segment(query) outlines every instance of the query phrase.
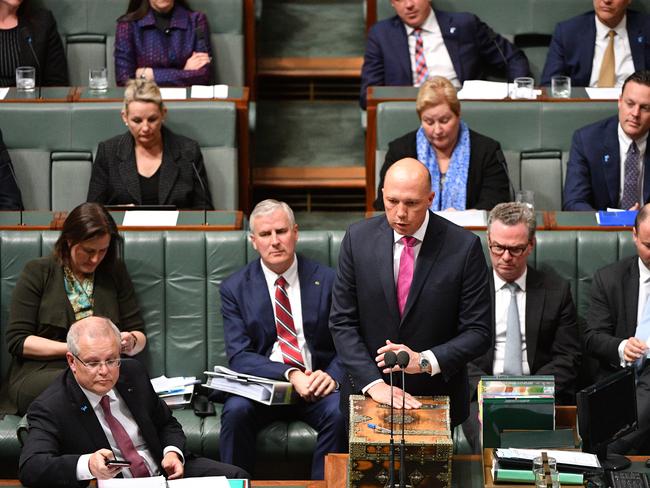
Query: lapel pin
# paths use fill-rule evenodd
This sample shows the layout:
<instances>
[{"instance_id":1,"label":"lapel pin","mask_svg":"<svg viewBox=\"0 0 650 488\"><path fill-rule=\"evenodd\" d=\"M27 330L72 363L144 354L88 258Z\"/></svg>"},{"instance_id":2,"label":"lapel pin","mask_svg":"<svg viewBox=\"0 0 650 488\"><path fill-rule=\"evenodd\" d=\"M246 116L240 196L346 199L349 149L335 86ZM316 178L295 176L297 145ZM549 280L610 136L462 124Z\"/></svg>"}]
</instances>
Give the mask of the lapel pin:
<instances>
[{"instance_id":1,"label":"lapel pin","mask_svg":"<svg viewBox=\"0 0 650 488\"><path fill-rule=\"evenodd\" d=\"M456 30L456 27L450 27L450 34L454 34Z\"/></svg>"},{"instance_id":2,"label":"lapel pin","mask_svg":"<svg viewBox=\"0 0 650 488\"><path fill-rule=\"evenodd\" d=\"M80 410L85 413L89 407L85 404L81 406Z\"/></svg>"},{"instance_id":3,"label":"lapel pin","mask_svg":"<svg viewBox=\"0 0 650 488\"><path fill-rule=\"evenodd\" d=\"M638 36L637 38L637 42L639 43L643 43L644 41L644 36Z\"/></svg>"},{"instance_id":4,"label":"lapel pin","mask_svg":"<svg viewBox=\"0 0 650 488\"><path fill-rule=\"evenodd\" d=\"M609 154L605 154L603 157L603 161L606 163L608 163L609 159L610 159L610 155Z\"/></svg>"},{"instance_id":5,"label":"lapel pin","mask_svg":"<svg viewBox=\"0 0 650 488\"><path fill-rule=\"evenodd\" d=\"M321 285L320 284L320 280L319 282L318 280L313 283L317 286Z\"/></svg>"}]
</instances>

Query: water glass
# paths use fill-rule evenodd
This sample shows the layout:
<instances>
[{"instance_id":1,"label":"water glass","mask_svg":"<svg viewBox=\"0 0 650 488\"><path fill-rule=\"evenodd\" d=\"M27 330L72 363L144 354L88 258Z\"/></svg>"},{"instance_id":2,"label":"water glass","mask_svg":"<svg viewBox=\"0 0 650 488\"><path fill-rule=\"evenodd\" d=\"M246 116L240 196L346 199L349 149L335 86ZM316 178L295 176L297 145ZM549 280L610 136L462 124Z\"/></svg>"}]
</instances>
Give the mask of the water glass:
<instances>
[{"instance_id":1,"label":"water glass","mask_svg":"<svg viewBox=\"0 0 650 488\"><path fill-rule=\"evenodd\" d=\"M530 190L520 190L516 192L515 199L516 203L517 202L526 204L529 208L534 209L535 204L534 197L534 191Z\"/></svg>"},{"instance_id":2,"label":"water glass","mask_svg":"<svg viewBox=\"0 0 650 488\"><path fill-rule=\"evenodd\" d=\"M108 87L107 70L105 67L100 68L89 68L89 86L90 90L95 91L106 91Z\"/></svg>"},{"instance_id":3,"label":"water glass","mask_svg":"<svg viewBox=\"0 0 650 488\"><path fill-rule=\"evenodd\" d=\"M27 92L35 90L36 80L36 71L34 67L28 66L22 66L16 68L15 77L16 75L16 87L18 91L23 91Z\"/></svg>"},{"instance_id":4,"label":"water glass","mask_svg":"<svg viewBox=\"0 0 650 488\"><path fill-rule=\"evenodd\" d=\"M552 97L557 98L569 98L571 95L571 78L567 76L558 75L552 77L551 82L551 93Z\"/></svg>"},{"instance_id":5,"label":"water glass","mask_svg":"<svg viewBox=\"0 0 650 488\"><path fill-rule=\"evenodd\" d=\"M543 466L542 456L540 456L533 459L533 470L536 488L547 488L546 475ZM560 488L559 475L555 458L548 457L548 463L549 471L553 488Z\"/></svg>"},{"instance_id":6,"label":"water glass","mask_svg":"<svg viewBox=\"0 0 650 488\"><path fill-rule=\"evenodd\" d=\"M513 98L518 99L532 99L536 98L534 91L534 79L530 77L519 77L514 79L514 89Z\"/></svg>"}]
</instances>

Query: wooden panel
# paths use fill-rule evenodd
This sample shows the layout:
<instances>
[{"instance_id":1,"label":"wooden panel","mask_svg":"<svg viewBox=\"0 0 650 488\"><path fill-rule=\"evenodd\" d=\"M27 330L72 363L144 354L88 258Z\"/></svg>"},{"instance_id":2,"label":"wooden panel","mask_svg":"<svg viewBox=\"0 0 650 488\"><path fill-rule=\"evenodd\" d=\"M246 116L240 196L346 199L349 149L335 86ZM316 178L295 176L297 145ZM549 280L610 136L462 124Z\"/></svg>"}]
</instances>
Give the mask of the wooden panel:
<instances>
[{"instance_id":1,"label":"wooden panel","mask_svg":"<svg viewBox=\"0 0 650 488\"><path fill-rule=\"evenodd\" d=\"M312 188L365 188L365 167L348 166L344 167L291 167L253 168L253 186L258 187L299 188L307 187Z\"/></svg>"},{"instance_id":2,"label":"wooden panel","mask_svg":"<svg viewBox=\"0 0 650 488\"><path fill-rule=\"evenodd\" d=\"M258 60L258 76L310 77L342 77L359 78L363 61L363 57L338 57L316 58L287 57L283 58L263 58Z\"/></svg>"}]
</instances>

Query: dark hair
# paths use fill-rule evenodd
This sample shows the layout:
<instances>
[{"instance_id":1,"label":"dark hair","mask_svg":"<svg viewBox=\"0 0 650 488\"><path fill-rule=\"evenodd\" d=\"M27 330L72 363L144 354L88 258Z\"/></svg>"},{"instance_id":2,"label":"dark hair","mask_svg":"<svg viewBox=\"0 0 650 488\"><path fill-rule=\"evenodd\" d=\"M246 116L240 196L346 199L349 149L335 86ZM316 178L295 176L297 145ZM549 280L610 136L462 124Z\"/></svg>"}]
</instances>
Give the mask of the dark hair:
<instances>
[{"instance_id":1,"label":"dark hair","mask_svg":"<svg viewBox=\"0 0 650 488\"><path fill-rule=\"evenodd\" d=\"M111 238L107 252L99 267L111 271L119 256L120 247L122 243L122 238L119 233L115 221L102 204L87 202L78 206L69 213L63 224L62 231L54 247L53 253L62 265L70 266L71 247L84 241L109 234Z\"/></svg>"},{"instance_id":2,"label":"dark hair","mask_svg":"<svg viewBox=\"0 0 650 488\"><path fill-rule=\"evenodd\" d=\"M650 70L640 70L633 73L625 79L623 84L621 94L624 91L625 87L628 82L633 82L650 87Z\"/></svg>"},{"instance_id":3,"label":"dark hair","mask_svg":"<svg viewBox=\"0 0 650 488\"><path fill-rule=\"evenodd\" d=\"M119 18L118 17L118 21L136 21L142 19L148 12L150 8L149 0L129 0L129 4L126 13ZM179 4L187 10L192 11L188 4L187 0L174 0L174 6Z\"/></svg>"}]
</instances>

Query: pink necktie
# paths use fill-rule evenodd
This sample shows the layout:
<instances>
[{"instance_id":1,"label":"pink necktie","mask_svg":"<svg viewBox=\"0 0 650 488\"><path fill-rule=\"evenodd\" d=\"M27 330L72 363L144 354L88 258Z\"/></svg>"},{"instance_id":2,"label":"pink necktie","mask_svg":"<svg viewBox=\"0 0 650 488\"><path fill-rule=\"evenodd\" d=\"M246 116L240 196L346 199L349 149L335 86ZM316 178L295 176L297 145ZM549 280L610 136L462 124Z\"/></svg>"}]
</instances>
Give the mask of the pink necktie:
<instances>
[{"instance_id":1,"label":"pink necktie","mask_svg":"<svg viewBox=\"0 0 650 488\"><path fill-rule=\"evenodd\" d=\"M304 360L299 347L297 336L292 315L290 301L286 289L287 281L282 275L276 281L275 297L276 329L284 363L300 369L305 370Z\"/></svg>"},{"instance_id":2,"label":"pink necktie","mask_svg":"<svg viewBox=\"0 0 650 488\"><path fill-rule=\"evenodd\" d=\"M415 52L416 74L415 86L419 86L426 81L428 76L428 72L423 46L423 41L420 28L416 28L413 32L414 37L416 42L415 47Z\"/></svg>"},{"instance_id":3,"label":"pink necktie","mask_svg":"<svg viewBox=\"0 0 650 488\"><path fill-rule=\"evenodd\" d=\"M400 258L399 271L397 283L397 291L398 305L400 313L401 318L403 315L409 292L413 276L414 268L414 251L413 247L418 243L417 239L411 236L404 236L401 240L404 246Z\"/></svg>"},{"instance_id":4,"label":"pink necktie","mask_svg":"<svg viewBox=\"0 0 650 488\"><path fill-rule=\"evenodd\" d=\"M143 458L138 453L131 439L122 425L112 414L109 405L110 400L108 396L103 396L99 402L114 439L123 456L126 460L132 462L129 468L134 478L145 477L149 477L150 473Z\"/></svg>"}]
</instances>

